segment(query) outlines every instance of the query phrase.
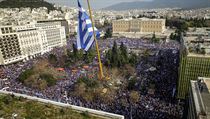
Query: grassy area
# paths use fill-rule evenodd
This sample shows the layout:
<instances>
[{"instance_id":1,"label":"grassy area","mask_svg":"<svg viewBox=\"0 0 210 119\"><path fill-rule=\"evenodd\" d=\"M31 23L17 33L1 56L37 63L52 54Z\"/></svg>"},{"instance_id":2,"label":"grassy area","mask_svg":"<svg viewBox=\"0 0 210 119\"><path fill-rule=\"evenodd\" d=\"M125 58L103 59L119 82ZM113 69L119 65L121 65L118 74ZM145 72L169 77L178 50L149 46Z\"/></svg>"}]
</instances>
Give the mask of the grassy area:
<instances>
[{"instance_id":1,"label":"grassy area","mask_svg":"<svg viewBox=\"0 0 210 119\"><path fill-rule=\"evenodd\" d=\"M88 112L80 113L77 112L72 110L69 108L63 108L56 106L54 106L49 104L45 104L33 101L27 100L23 98L16 97L8 95L0 95L0 118L9 119L13 118L12 117L12 115L17 115L16 118L17 119L58 119L100 119L99 117L95 117L88 114Z\"/></svg>"},{"instance_id":2,"label":"grassy area","mask_svg":"<svg viewBox=\"0 0 210 119\"><path fill-rule=\"evenodd\" d=\"M57 69L50 65L51 64L47 61L49 60L43 60L41 59L37 62L39 63L34 64L33 68L29 69L25 71L20 75L19 80L25 85L29 87L38 89L42 90L48 88L46 87L54 86L56 84L57 80L60 80L65 79L66 75L66 73L62 71L58 71Z\"/></svg>"},{"instance_id":3,"label":"grassy area","mask_svg":"<svg viewBox=\"0 0 210 119\"><path fill-rule=\"evenodd\" d=\"M134 86L136 83L135 70L136 69L129 65L125 65L123 69L117 68L110 68L104 67L104 75L106 76L103 81L92 78L84 77L79 78L75 84L73 88L73 90L69 91L69 95L72 96L83 98L85 100L89 102L94 102L98 100L99 99L104 103L112 103L115 101L115 97L120 89L126 89L133 90ZM132 76L133 76L134 80L131 80L134 82L130 82L128 79Z\"/></svg>"}]
</instances>

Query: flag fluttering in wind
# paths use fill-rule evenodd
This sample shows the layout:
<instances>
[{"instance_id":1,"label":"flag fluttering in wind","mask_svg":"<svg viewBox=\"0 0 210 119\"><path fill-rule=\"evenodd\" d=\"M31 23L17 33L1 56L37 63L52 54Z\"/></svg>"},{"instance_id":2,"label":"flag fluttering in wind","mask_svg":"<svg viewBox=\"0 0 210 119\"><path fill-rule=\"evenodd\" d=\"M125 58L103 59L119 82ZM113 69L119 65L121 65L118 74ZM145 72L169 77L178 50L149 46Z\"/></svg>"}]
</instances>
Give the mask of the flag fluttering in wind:
<instances>
[{"instance_id":1,"label":"flag fluttering in wind","mask_svg":"<svg viewBox=\"0 0 210 119\"><path fill-rule=\"evenodd\" d=\"M93 30L92 23L90 18L84 9L82 8L80 3L79 0L78 1L79 12L78 23L77 40L77 49L85 49L83 50L88 51L91 47L93 45L95 38L94 40L94 35ZM95 32L96 34L96 38L98 39L100 38L100 34L98 30L94 27Z\"/></svg>"},{"instance_id":2,"label":"flag fluttering in wind","mask_svg":"<svg viewBox=\"0 0 210 119\"><path fill-rule=\"evenodd\" d=\"M84 9L82 8L80 3L79 0L78 0L79 14L78 20L78 24L77 41L77 49L85 49L83 50L88 51L95 42L95 44L98 57L99 69L99 75L98 75L100 80L102 80L104 78L102 64L101 59L100 52L97 39L101 38L100 37L100 34L98 30L94 27L94 23L92 23L93 19L91 9L89 0L87 0L88 6L90 17L88 15Z\"/></svg>"}]
</instances>

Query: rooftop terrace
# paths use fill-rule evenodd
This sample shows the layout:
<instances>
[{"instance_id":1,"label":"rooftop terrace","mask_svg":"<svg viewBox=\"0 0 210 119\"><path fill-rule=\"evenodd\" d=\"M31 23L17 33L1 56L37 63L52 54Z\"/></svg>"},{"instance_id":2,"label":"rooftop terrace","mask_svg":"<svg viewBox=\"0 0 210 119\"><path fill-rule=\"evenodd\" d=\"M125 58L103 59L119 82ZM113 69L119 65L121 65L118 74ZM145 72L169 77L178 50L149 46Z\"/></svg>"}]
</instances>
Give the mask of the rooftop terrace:
<instances>
[{"instance_id":1,"label":"rooftop terrace","mask_svg":"<svg viewBox=\"0 0 210 119\"><path fill-rule=\"evenodd\" d=\"M184 44L187 50L188 54L189 55L196 56L196 55L204 57L208 57L208 54L210 57L210 37L205 36L205 37L203 36L194 37L196 36L190 36L192 37L186 37L182 38L184 39Z\"/></svg>"}]
</instances>

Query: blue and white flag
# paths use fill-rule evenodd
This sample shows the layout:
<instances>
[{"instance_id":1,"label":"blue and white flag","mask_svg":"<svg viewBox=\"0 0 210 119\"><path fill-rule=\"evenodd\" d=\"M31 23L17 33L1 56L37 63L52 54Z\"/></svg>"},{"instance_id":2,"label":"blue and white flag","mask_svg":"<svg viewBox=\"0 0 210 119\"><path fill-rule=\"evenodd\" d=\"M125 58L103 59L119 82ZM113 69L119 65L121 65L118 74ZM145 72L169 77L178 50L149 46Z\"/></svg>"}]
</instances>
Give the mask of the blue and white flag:
<instances>
[{"instance_id":1,"label":"blue and white flag","mask_svg":"<svg viewBox=\"0 0 210 119\"><path fill-rule=\"evenodd\" d=\"M77 49L85 49L83 50L88 51L90 49L94 42L94 35L92 25L92 23L88 15L84 9L82 8L80 3L79 0L78 1L79 12L78 23L77 40ZM100 38L100 34L98 30L94 26L94 28L96 35L97 39L99 39Z\"/></svg>"}]
</instances>

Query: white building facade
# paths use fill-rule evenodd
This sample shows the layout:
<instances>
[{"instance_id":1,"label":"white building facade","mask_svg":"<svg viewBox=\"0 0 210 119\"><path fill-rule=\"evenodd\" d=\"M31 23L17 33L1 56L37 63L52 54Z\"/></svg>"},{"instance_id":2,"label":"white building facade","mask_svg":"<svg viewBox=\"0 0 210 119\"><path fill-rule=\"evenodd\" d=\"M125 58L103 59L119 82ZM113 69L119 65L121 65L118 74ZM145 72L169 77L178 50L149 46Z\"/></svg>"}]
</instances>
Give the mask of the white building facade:
<instances>
[{"instance_id":1,"label":"white building facade","mask_svg":"<svg viewBox=\"0 0 210 119\"><path fill-rule=\"evenodd\" d=\"M42 54L43 51L41 50L43 49L42 46L42 41L40 31L35 28L34 25L29 25L25 26L18 26L15 28L18 36L19 42L20 44L23 57L27 58L25 59L31 58L38 55Z\"/></svg>"},{"instance_id":2,"label":"white building facade","mask_svg":"<svg viewBox=\"0 0 210 119\"><path fill-rule=\"evenodd\" d=\"M116 20L112 22L113 29L113 33L124 33L128 32L127 33L131 32L148 33L164 33L165 29L166 31L165 24L166 20L164 19L154 19L143 18L139 19L126 19Z\"/></svg>"},{"instance_id":3,"label":"white building facade","mask_svg":"<svg viewBox=\"0 0 210 119\"><path fill-rule=\"evenodd\" d=\"M50 51L54 48L57 47L61 47L67 45L66 38L65 29L66 28L56 23L55 24L51 23L52 24L38 23L33 23L35 24L31 24L23 26L4 26L0 27L0 65L5 65L9 64L23 60L27 60L34 57L38 56Z\"/></svg>"},{"instance_id":4,"label":"white building facade","mask_svg":"<svg viewBox=\"0 0 210 119\"><path fill-rule=\"evenodd\" d=\"M55 22L51 23L51 22L49 23L36 23L35 26L36 27L40 29L45 32L47 41L45 45L47 45L49 50L53 49L55 47L60 47L66 45L67 45L66 38L65 27L61 26L59 23Z\"/></svg>"},{"instance_id":5,"label":"white building facade","mask_svg":"<svg viewBox=\"0 0 210 119\"><path fill-rule=\"evenodd\" d=\"M3 64L8 64L19 61L24 59L20 46L20 45L17 33L13 27L9 26L4 26L6 27L0 27L0 62L1 66Z\"/></svg>"}]
</instances>

